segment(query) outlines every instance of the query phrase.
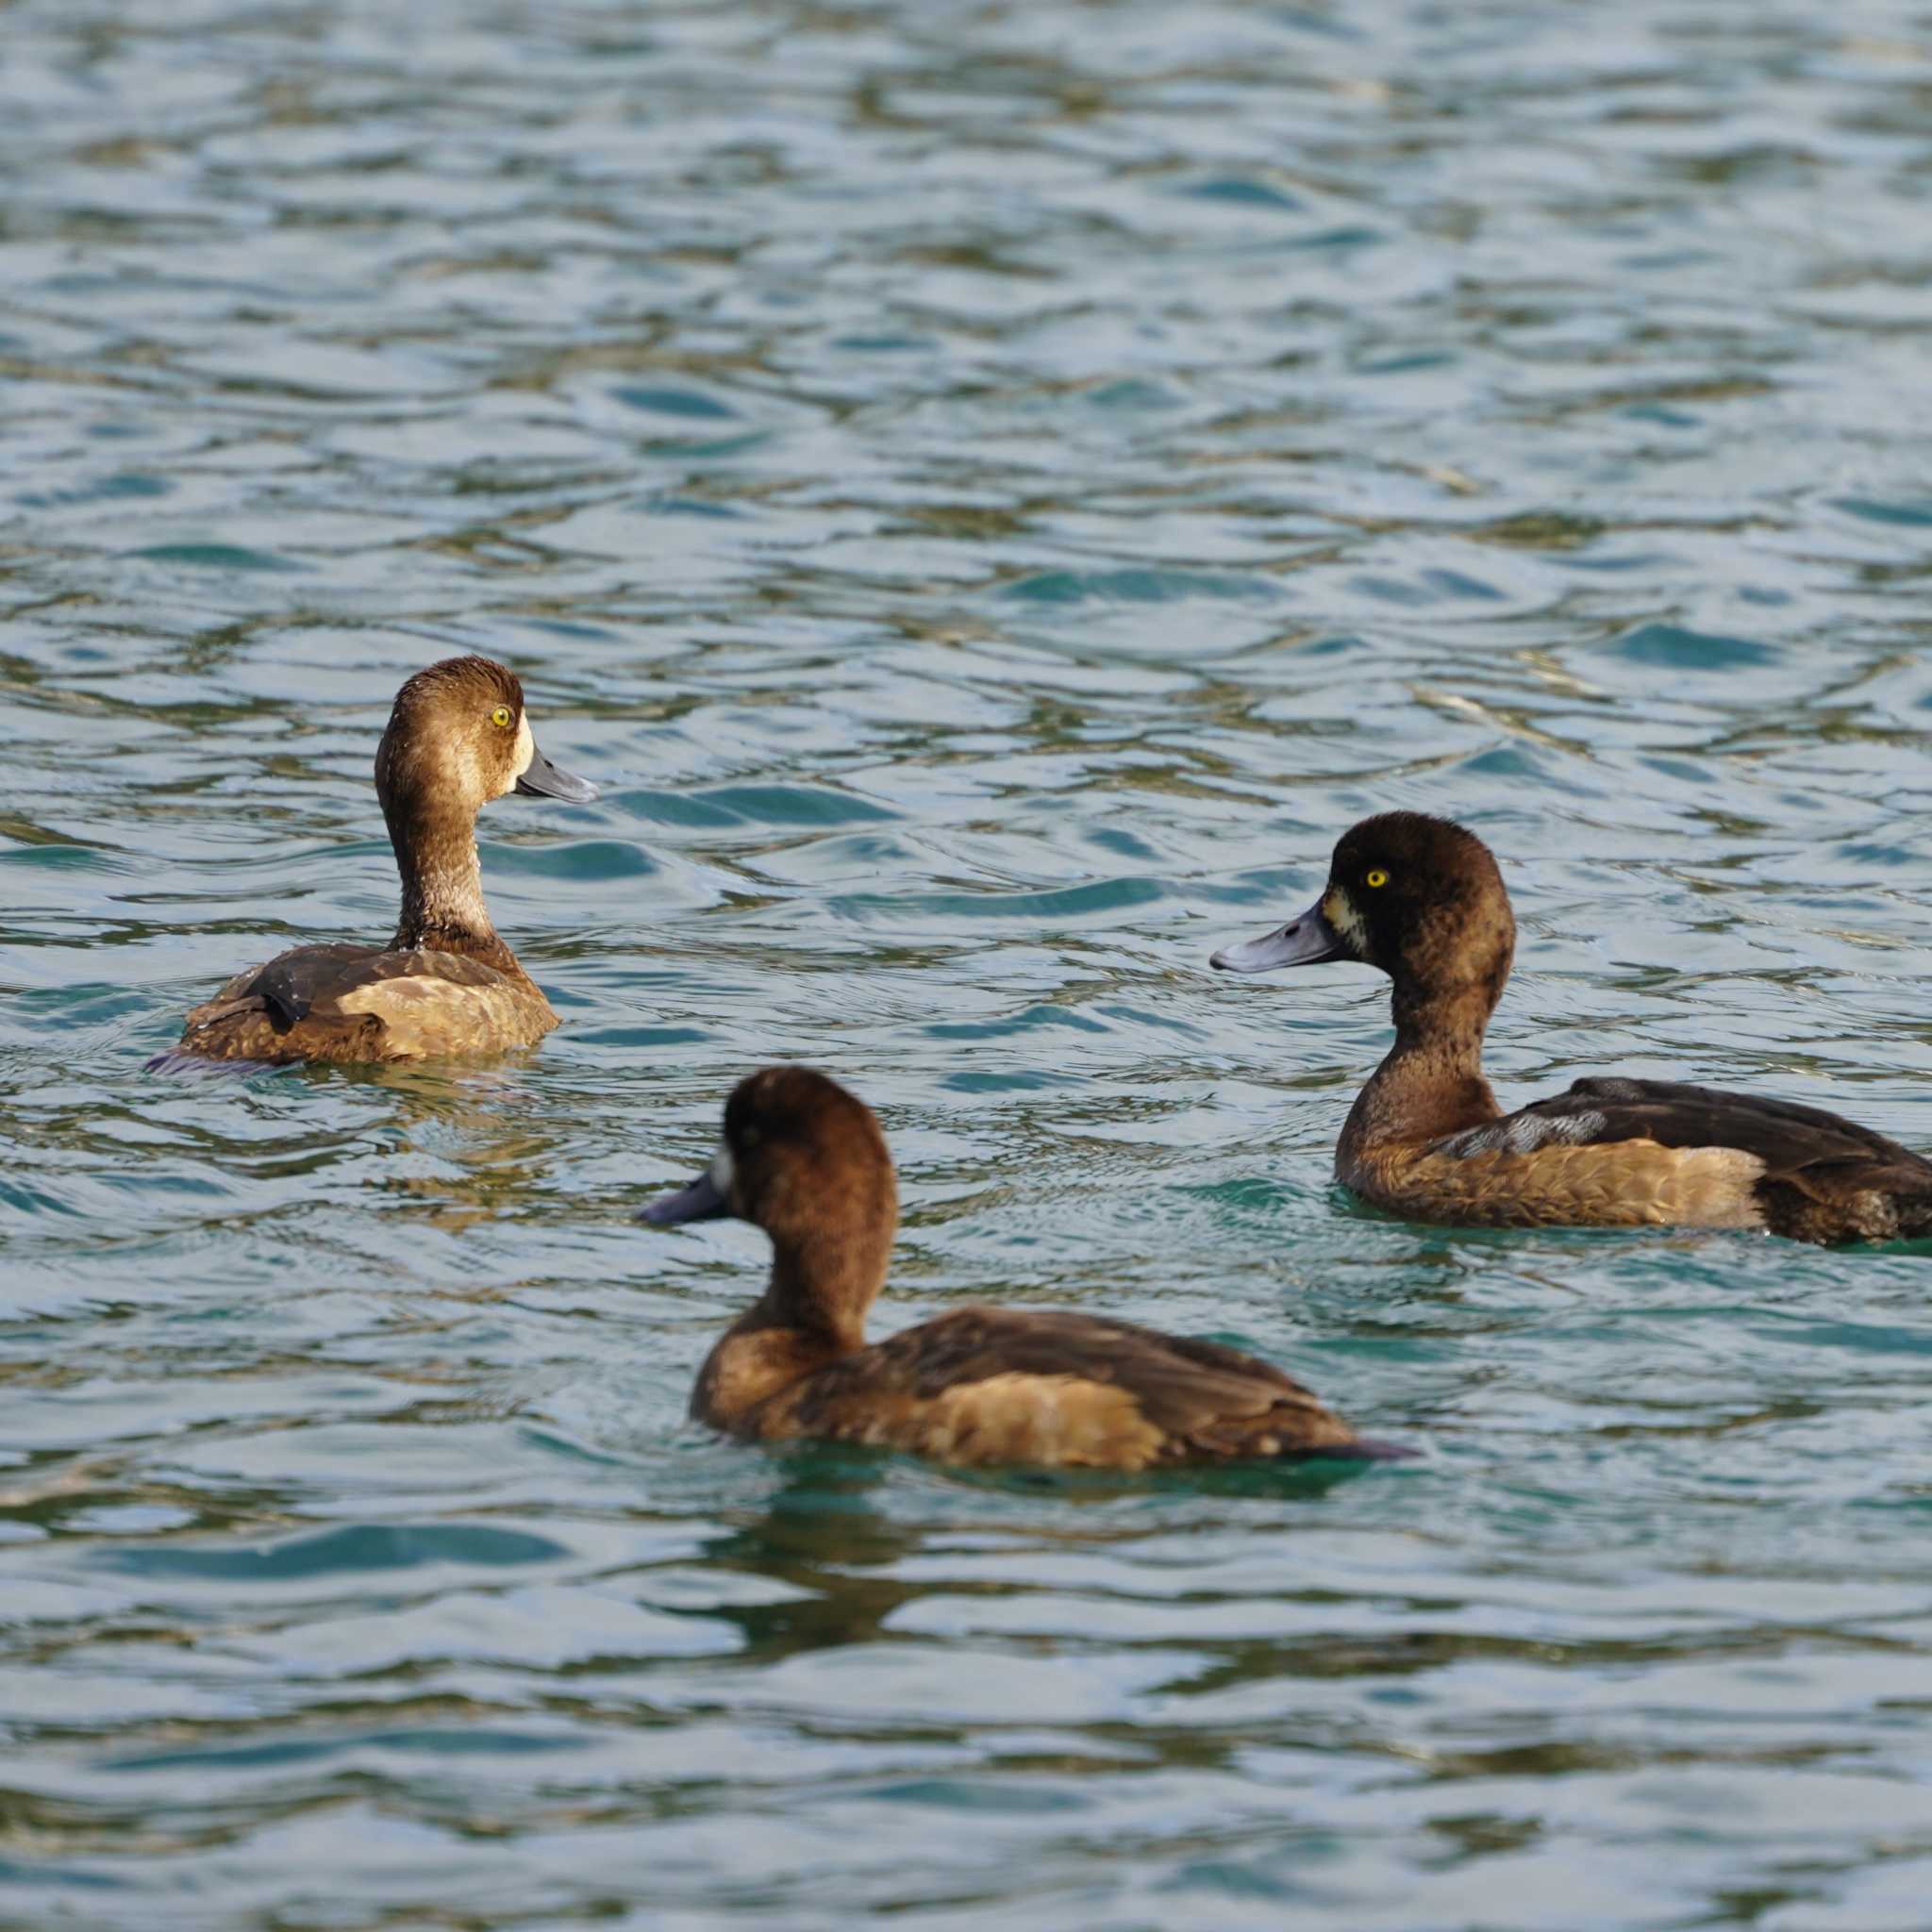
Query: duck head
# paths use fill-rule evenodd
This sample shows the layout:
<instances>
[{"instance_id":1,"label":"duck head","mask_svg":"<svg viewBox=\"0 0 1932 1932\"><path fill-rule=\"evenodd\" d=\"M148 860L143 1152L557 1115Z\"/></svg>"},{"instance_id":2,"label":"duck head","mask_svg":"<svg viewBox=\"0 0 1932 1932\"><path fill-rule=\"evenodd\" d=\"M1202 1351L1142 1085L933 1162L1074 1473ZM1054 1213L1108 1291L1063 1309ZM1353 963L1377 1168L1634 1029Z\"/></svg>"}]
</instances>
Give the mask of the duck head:
<instances>
[{"instance_id":1,"label":"duck head","mask_svg":"<svg viewBox=\"0 0 1932 1932\"><path fill-rule=\"evenodd\" d=\"M445 659L412 675L399 691L376 757L375 783L387 815L433 803L466 812L472 819L485 803L513 791L584 804L596 798L595 787L554 765L535 745L519 679L505 665L477 656Z\"/></svg>"},{"instance_id":2,"label":"duck head","mask_svg":"<svg viewBox=\"0 0 1932 1932\"><path fill-rule=\"evenodd\" d=\"M475 817L484 804L513 791L586 803L596 798L595 787L552 764L535 746L519 678L496 661L472 656L445 659L412 675L400 689L377 752L374 776L402 881L402 909L394 945L473 948L495 942L482 895L475 832Z\"/></svg>"},{"instance_id":3,"label":"duck head","mask_svg":"<svg viewBox=\"0 0 1932 1932\"><path fill-rule=\"evenodd\" d=\"M775 1263L765 1303L773 1320L845 1334L862 1327L863 1314L883 1283L897 1220L896 1178L883 1134L870 1108L826 1075L801 1066L774 1066L755 1073L739 1083L726 1103L721 1144L707 1169L686 1185L649 1202L637 1218L658 1226L729 1216L759 1225L772 1240Z\"/></svg>"},{"instance_id":4,"label":"duck head","mask_svg":"<svg viewBox=\"0 0 1932 1932\"><path fill-rule=\"evenodd\" d=\"M1337 841L1324 891L1307 911L1259 938L1216 951L1210 962L1216 970L1249 973L1343 959L1376 967L1394 981L1399 1023L1404 1007L1471 997L1482 1000L1485 1015L1499 997L1513 958L1514 924L1508 898L1492 853L1474 833L1450 821L1408 811L1392 811L1360 821Z\"/></svg>"}]
</instances>

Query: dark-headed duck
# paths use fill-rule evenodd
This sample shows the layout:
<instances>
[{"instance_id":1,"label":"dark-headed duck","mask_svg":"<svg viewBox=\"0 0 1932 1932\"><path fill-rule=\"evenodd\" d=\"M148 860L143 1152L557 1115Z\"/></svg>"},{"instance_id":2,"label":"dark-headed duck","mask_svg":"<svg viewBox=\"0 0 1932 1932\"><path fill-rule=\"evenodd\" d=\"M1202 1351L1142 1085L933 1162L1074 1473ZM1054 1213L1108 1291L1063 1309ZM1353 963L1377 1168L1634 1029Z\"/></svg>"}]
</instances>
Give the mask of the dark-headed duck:
<instances>
[{"instance_id":1,"label":"dark-headed duck","mask_svg":"<svg viewBox=\"0 0 1932 1932\"><path fill-rule=\"evenodd\" d=\"M1513 960L1514 924L1508 897L1491 851L1460 824L1400 810L1359 822L1337 842L1323 896L1287 926L1212 955L1215 968L1244 973L1343 959L1374 966L1391 977L1395 1044L1353 1105L1337 1148L1336 1177L1362 1197L1407 1218L1463 1224L1615 1226L1666 1224L1759 1229L1824 1244L1932 1234L1932 1162L1883 1136L1823 1110L1688 1084L1617 1078L1582 1078L1564 1092L1504 1115L1481 1069L1481 1042Z\"/></svg>"},{"instance_id":2,"label":"dark-headed duck","mask_svg":"<svg viewBox=\"0 0 1932 1932\"><path fill-rule=\"evenodd\" d=\"M652 1201L639 1218L661 1225L734 1214L766 1230L774 1255L767 1291L709 1352L692 1392L692 1415L744 1440L823 1439L898 1448L957 1464L1060 1466L1135 1471L1159 1465L1311 1457L1373 1457L1397 1453L1359 1440L1344 1422L1275 1367L1224 1346L1181 1339L1136 1324L1070 1312L966 1307L867 1346L865 1314L884 1282L897 1223L895 1171L876 1120L865 1105L824 1074L798 1066L769 1067L741 1080L726 1105L722 1143L709 1168L683 1189Z\"/></svg>"},{"instance_id":3,"label":"dark-headed duck","mask_svg":"<svg viewBox=\"0 0 1932 1932\"><path fill-rule=\"evenodd\" d=\"M384 945L339 941L297 947L238 975L187 1016L178 1054L219 1059L361 1062L391 1061L520 1047L539 1040L558 1023L547 1000L491 925L483 897L474 824L483 804L514 791L576 803L595 798L594 787L551 764L535 747L518 677L498 662L471 655L443 660L416 674L402 686L375 757L375 778L402 883L401 912L395 935Z\"/></svg>"}]
</instances>

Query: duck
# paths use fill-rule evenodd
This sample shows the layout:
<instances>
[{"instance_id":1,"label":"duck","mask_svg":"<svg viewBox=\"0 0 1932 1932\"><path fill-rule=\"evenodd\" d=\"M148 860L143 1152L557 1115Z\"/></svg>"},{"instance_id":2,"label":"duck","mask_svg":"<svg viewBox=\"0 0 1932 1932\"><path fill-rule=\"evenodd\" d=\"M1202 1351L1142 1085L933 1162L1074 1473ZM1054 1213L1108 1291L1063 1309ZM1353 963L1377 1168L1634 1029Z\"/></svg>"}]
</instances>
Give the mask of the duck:
<instances>
[{"instance_id":1,"label":"duck","mask_svg":"<svg viewBox=\"0 0 1932 1932\"><path fill-rule=\"evenodd\" d=\"M1364 818L1338 840L1322 896L1285 926L1211 955L1215 970L1243 974L1347 960L1374 967L1391 978L1395 1042L1351 1107L1336 1150L1336 1179L1361 1198L1401 1218L1457 1225L1624 1227L1659 1225L1757 1230L1824 1245L1932 1236L1932 1161L1879 1133L1820 1108L1694 1084L1609 1076L1579 1078L1562 1092L1504 1113L1481 1068L1482 1044L1512 964L1516 925L1496 857L1474 832L1450 820L1400 809Z\"/></svg>"},{"instance_id":2,"label":"duck","mask_svg":"<svg viewBox=\"0 0 1932 1932\"><path fill-rule=\"evenodd\" d=\"M862 1101L822 1072L791 1064L763 1068L740 1081L725 1105L722 1139L711 1163L690 1184L650 1201L638 1218L659 1227L731 1216L758 1225L771 1239L774 1259L765 1291L711 1349L696 1378L690 1411L697 1421L742 1441L828 1441L898 1449L948 1464L1144 1472L1155 1467L1309 1458L1380 1459L1408 1453L1363 1439L1306 1389L1271 1364L1232 1348L1080 1312L966 1306L867 1345L864 1318L885 1281L898 1221L896 1171L875 1116Z\"/></svg>"},{"instance_id":3,"label":"duck","mask_svg":"<svg viewBox=\"0 0 1932 1932\"><path fill-rule=\"evenodd\" d=\"M520 681L507 666L479 655L447 658L417 672L401 686L375 756L375 781L401 879L401 909L395 932L386 943L337 941L298 946L241 973L188 1013L177 1048L149 1063L157 1070L193 1060L365 1063L405 1061L518 1048L536 1042L558 1024L555 1011L490 922L474 828L482 805L513 792L578 804L595 799L595 787L553 764L535 745Z\"/></svg>"}]
</instances>

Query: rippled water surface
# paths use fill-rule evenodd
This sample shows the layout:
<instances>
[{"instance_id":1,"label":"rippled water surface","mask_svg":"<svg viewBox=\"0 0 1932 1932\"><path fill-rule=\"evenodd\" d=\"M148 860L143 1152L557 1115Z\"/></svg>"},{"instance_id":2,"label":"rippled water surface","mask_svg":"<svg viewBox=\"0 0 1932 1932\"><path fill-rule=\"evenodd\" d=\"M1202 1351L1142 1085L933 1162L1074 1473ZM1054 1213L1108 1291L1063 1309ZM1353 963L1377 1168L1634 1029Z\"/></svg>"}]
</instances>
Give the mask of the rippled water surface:
<instances>
[{"instance_id":1,"label":"rippled water surface","mask_svg":"<svg viewBox=\"0 0 1932 1932\"><path fill-rule=\"evenodd\" d=\"M1227 983L1204 959L1302 904L1352 818L1394 804L1463 815L1502 853L1524 934L1491 1057L1507 1098L1608 1069L1710 1079L1829 1105L1931 1146L1932 17L1907 5L1237 4L17 0L0 7L3 763L0 767L0 1924L134 1932L425 1927L1623 1928L1919 1932L1932 1920L1932 1485L1925 1454L1932 1258L1716 1236L1461 1235L1363 1214L1328 1179L1341 1116L1387 1038L1382 987L1355 968ZM1422 1461L1347 1477L1068 1482L951 1474L900 1459L721 1447L682 1420L692 1369L763 1265L748 1228L651 1234L628 1216L705 1153L730 1081L778 1056L824 1063L877 1103L900 1160L908 1217L883 1327L978 1297L1116 1312L1264 1349ZM167 1079L142 1072L193 999L291 940L388 932L395 888L369 769L391 693L409 669L472 648L516 665L548 753L605 787L592 808L504 801L483 824L492 908L566 1021L537 1052L477 1067Z\"/></svg>"}]
</instances>

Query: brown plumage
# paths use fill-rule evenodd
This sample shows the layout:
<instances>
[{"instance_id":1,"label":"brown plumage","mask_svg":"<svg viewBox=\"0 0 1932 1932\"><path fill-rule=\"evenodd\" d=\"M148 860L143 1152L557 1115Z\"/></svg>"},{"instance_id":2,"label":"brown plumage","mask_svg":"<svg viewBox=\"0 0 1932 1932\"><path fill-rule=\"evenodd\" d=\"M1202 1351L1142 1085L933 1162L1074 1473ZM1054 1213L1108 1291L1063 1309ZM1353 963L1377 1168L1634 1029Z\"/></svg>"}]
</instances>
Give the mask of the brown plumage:
<instances>
[{"instance_id":1,"label":"brown plumage","mask_svg":"<svg viewBox=\"0 0 1932 1932\"><path fill-rule=\"evenodd\" d=\"M332 942L297 947L239 974L188 1015L179 1047L152 1064L164 1067L177 1057L256 1061L391 1061L519 1047L540 1039L557 1024L556 1014L491 924L483 898L474 824L483 804L513 791L581 803L596 796L592 787L554 766L534 747L519 680L503 665L476 656L443 660L415 675L401 688L376 755L375 777L403 886L399 924L387 945Z\"/></svg>"},{"instance_id":2,"label":"brown plumage","mask_svg":"<svg viewBox=\"0 0 1932 1932\"><path fill-rule=\"evenodd\" d=\"M1493 855L1472 832L1449 822L1398 810L1360 822L1338 841L1323 897L1286 927L1213 956L1216 968L1245 972L1349 958L1389 974L1396 1042L1352 1108L1337 1148L1336 1176L1365 1198L1412 1219L1498 1225L1692 1225L1760 1229L1824 1244L1932 1235L1932 1162L1886 1137L1819 1109L1688 1084L1607 1078L1577 1080L1568 1091L1504 1116L1481 1070L1481 1042L1513 959L1514 918Z\"/></svg>"},{"instance_id":3,"label":"brown plumage","mask_svg":"<svg viewBox=\"0 0 1932 1932\"><path fill-rule=\"evenodd\" d=\"M691 1407L697 1419L746 1440L825 1439L899 1448L957 1464L1071 1466L1133 1471L1162 1465L1321 1456L1368 1457L1400 1453L1364 1441L1306 1390L1270 1364L1225 1347L1172 1336L1137 1324L1069 1312L966 1307L866 1346L863 1319L885 1279L898 1217L891 1158L871 1109L824 1075L801 1067L774 1067L746 1077L729 1098L720 1151L704 1175L647 1207L640 1217L661 1225L733 1213L766 1229L774 1257L766 1293L714 1347L699 1374Z\"/></svg>"}]
</instances>

